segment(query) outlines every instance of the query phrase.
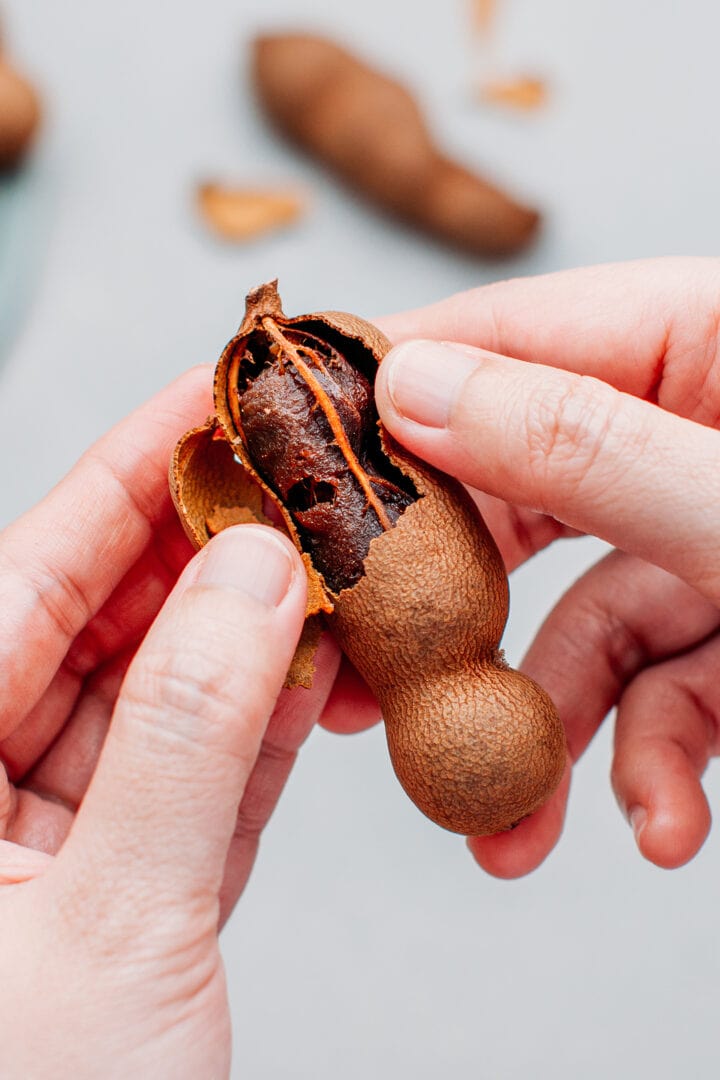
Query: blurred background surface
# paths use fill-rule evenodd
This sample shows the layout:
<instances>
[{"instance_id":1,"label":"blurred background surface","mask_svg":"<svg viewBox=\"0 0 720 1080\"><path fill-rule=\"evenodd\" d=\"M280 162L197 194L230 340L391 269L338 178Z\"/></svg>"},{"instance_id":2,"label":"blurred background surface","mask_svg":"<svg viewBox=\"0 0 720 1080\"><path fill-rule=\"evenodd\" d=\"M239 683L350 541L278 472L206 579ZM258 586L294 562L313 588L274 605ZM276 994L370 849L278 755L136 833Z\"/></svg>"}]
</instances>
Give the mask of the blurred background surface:
<instances>
[{"instance_id":1,"label":"blurred background surface","mask_svg":"<svg viewBox=\"0 0 720 1080\"><path fill-rule=\"evenodd\" d=\"M0 444L3 524L36 501L102 431L179 372L197 361L214 361L239 321L247 288L278 275L288 313L336 307L371 316L430 301L494 278L639 256L718 252L720 157L714 122L720 84L717 56L720 10L709 2L509 0L499 4L493 57L502 73L536 72L549 80L549 105L531 115L480 107L470 90L488 57L473 44L464 0L422 5L399 0L342 5L326 0L264 0L259 2L134 0L111 6L86 0L4 0L3 19L14 58L40 85L48 107L43 134L28 168L0 188ZM462 842L425 821L402 794L390 771L382 729L344 740L317 730L311 737L264 839L256 872L223 939L235 1030L235 1075L257 1078L492 1078L496 1080L715 1077L720 1067L715 1015L720 979L716 914L720 836L716 832L688 868L667 874L641 862L607 785L612 733L607 725L577 769L566 832L558 849L537 873L516 883L493 882L474 865ZM368 209L275 136L256 111L246 81L247 41L268 27L330 33L415 88L445 146L546 211L542 239L526 256L499 265L455 254ZM194 210L194 185L207 178L297 186L310 193L310 211L298 226L244 247L225 246L206 233ZM557 545L514 575L507 653L517 663L548 608L603 548L585 539ZM720 791L712 769L708 781L712 803Z\"/></svg>"}]
</instances>

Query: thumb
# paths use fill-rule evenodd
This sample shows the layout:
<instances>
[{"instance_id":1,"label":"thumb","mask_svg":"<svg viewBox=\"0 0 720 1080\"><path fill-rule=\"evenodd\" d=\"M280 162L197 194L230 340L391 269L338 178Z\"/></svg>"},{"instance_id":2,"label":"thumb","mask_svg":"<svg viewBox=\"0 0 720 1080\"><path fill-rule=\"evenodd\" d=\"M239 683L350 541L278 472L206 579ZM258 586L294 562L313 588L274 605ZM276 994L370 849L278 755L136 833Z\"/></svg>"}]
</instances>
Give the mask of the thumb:
<instances>
[{"instance_id":1,"label":"thumb","mask_svg":"<svg viewBox=\"0 0 720 1080\"><path fill-rule=\"evenodd\" d=\"M424 341L402 343L390 352L380 367L376 390L380 416L389 431L412 452L468 484L511 503L541 511L578 530L592 534L677 574L716 602L720 597L720 574L715 557L719 520L714 508L720 505L720 432L676 416L594 378L511 359L464 346Z\"/></svg>"},{"instance_id":2,"label":"thumb","mask_svg":"<svg viewBox=\"0 0 720 1080\"><path fill-rule=\"evenodd\" d=\"M302 628L305 608L305 577L298 554L280 532L260 526L237 526L218 535L186 568L127 671L98 767L57 863L78 871L91 888L102 881L109 895L123 900L129 891L185 899L205 894L214 899L218 891L240 801Z\"/></svg>"}]
</instances>

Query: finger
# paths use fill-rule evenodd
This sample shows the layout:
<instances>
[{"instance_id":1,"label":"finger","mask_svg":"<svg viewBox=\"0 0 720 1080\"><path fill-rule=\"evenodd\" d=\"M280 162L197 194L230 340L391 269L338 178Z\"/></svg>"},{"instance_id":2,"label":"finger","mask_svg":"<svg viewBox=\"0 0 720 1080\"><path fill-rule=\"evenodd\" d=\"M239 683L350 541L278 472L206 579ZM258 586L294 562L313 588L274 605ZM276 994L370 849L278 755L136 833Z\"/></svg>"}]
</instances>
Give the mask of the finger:
<instances>
[{"instance_id":1,"label":"finger","mask_svg":"<svg viewBox=\"0 0 720 1080\"><path fill-rule=\"evenodd\" d=\"M66 838L77 810L89 786L102 750L120 688L134 651L130 650L109 663L89 681L73 714L58 740L28 776L14 803L14 812L8 817L6 835L18 843L37 843L43 851L56 853ZM227 917L244 887L253 864L261 832L269 819L282 790L297 752L317 719L335 679L340 658L338 647L328 635L324 635L315 657L316 672L311 690L282 691L240 806L236 827L227 860L221 900L223 917ZM41 814L41 820L33 822L32 813Z\"/></svg>"},{"instance_id":2,"label":"finger","mask_svg":"<svg viewBox=\"0 0 720 1080\"><path fill-rule=\"evenodd\" d=\"M0 762L0 839L6 838L14 807L13 804L13 789L9 781L5 770Z\"/></svg>"},{"instance_id":3,"label":"finger","mask_svg":"<svg viewBox=\"0 0 720 1080\"><path fill-rule=\"evenodd\" d=\"M205 413L210 405L211 383L208 368L198 368L183 376L102 438L43 502L6 529L0 538L0 604L4 618L4 632L0 650L0 739L6 736L37 702L50 683L74 638L103 605L112 591L146 547L156 527L173 513L167 482L167 466L174 444L183 431Z\"/></svg>"},{"instance_id":4,"label":"finger","mask_svg":"<svg viewBox=\"0 0 720 1080\"><path fill-rule=\"evenodd\" d=\"M19 789L9 783L4 769L0 765L0 841L7 842L40 852L53 853L57 851L67 835L72 821L72 811L59 800L42 796L35 792ZM5 850L0 842L0 853Z\"/></svg>"},{"instance_id":5,"label":"finger","mask_svg":"<svg viewBox=\"0 0 720 1080\"><path fill-rule=\"evenodd\" d=\"M659 401L666 409L712 424L720 412L720 384L706 377L717 357L718 299L720 292L720 260L705 258L671 258L612 264L497 283L462 293L431 306L378 321L394 342L423 338L458 341L498 353L598 377L629 393Z\"/></svg>"},{"instance_id":6,"label":"finger","mask_svg":"<svg viewBox=\"0 0 720 1080\"><path fill-rule=\"evenodd\" d=\"M720 657L720 640L715 638L693 653L648 670L632 683L623 696L618 711L612 779L618 801L633 827L639 849L644 856L657 865L669 869L682 865L695 855L705 839L710 826L710 810L700 781L711 754L717 752L718 737L717 719L720 714L720 696L715 675Z\"/></svg>"},{"instance_id":7,"label":"finger","mask_svg":"<svg viewBox=\"0 0 720 1080\"><path fill-rule=\"evenodd\" d=\"M162 606L181 572L194 554L194 549L184 532L179 517L173 512L167 521L155 529L147 546L117 585L99 611L80 632L71 644L63 665L68 670L85 678L108 660L143 636Z\"/></svg>"},{"instance_id":8,"label":"finger","mask_svg":"<svg viewBox=\"0 0 720 1080\"><path fill-rule=\"evenodd\" d=\"M120 688L135 651L131 648L107 664L88 681L72 715L57 740L23 781L23 789L32 791L76 811L85 795L100 757Z\"/></svg>"},{"instance_id":9,"label":"finger","mask_svg":"<svg viewBox=\"0 0 720 1080\"><path fill-rule=\"evenodd\" d=\"M53 863L52 857L42 852L28 849L19 845L5 841L0 841L0 886L21 884L43 875Z\"/></svg>"},{"instance_id":10,"label":"finger","mask_svg":"<svg viewBox=\"0 0 720 1080\"><path fill-rule=\"evenodd\" d=\"M639 671L702 641L720 625L720 611L682 581L651 565L615 550L597 564L570 588L543 624L521 668L548 691L555 704L566 731L571 761L578 759L625 688ZM471 841L471 851L487 871L502 877L515 877L530 872L545 859L560 836L567 792L562 787L542 813L548 820L537 821L535 814L513 832Z\"/></svg>"},{"instance_id":11,"label":"finger","mask_svg":"<svg viewBox=\"0 0 720 1080\"><path fill-rule=\"evenodd\" d=\"M616 390L597 380L467 349L420 342L401 345L384 360L378 376L377 397L381 418L392 434L411 451L468 484L513 503L546 513L570 526L658 564L687 581L711 599L720 601L720 574L715 556L718 523L712 509L720 500L720 434Z\"/></svg>"},{"instance_id":12,"label":"finger","mask_svg":"<svg viewBox=\"0 0 720 1080\"><path fill-rule=\"evenodd\" d=\"M21 788L14 791L13 806L10 822L5 839L24 847L51 855L57 852L64 842L72 826L74 815L73 810L55 799Z\"/></svg>"},{"instance_id":13,"label":"finger","mask_svg":"<svg viewBox=\"0 0 720 1080\"><path fill-rule=\"evenodd\" d=\"M57 863L76 880L92 880L93 889L107 889L109 903L125 911L158 892L166 900L216 902L241 797L254 766L268 722L286 674L304 619L305 575L295 549L278 531L258 526L240 526L223 531L190 563L128 670L97 770Z\"/></svg>"},{"instance_id":14,"label":"finger","mask_svg":"<svg viewBox=\"0 0 720 1080\"><path fill-rule=\"evenodd\" d=\"M381 719L380 707L365 682L347 658L343 657L337 677L330 693L319 721L324 728L337 734L353 734L367 729L378 723Z\"/></svg>"},{"instance_id":15,"label":"finger","mask_svg":"<svg viewBox=\"0 0 720 1080\"><path fill-rule=\"evenodd\" d=\"M244 888L255 859L261 835L275 808L296 759L299 750L321 713L337 674L340 658L338 647L326 633L322 638L314 659L316 668L312 686L309 690L301 687L282 691L270 722L256 762L242 797L228 854L220 897L220 924L225 922Z\"/></svg>"},{"instance_id":16,"label":"finger","mask_svg":"<svg viewBox=\"0 0 720 1080\"><path fill-rule=\"evenodd\" d=\"M542 625L523 663L523 670L547 689L557 707L566 729L569 751L574 762L581 756L608 712L616 705L623 690L642 669L685 651L703 641L720 626L720 610L685 583L656 566L615 550L594 566L567 591Z\"/></svg>"},{"instance_id":17,"label":"finger","mask_svg":"<svg viewBox=\"0 0 720 1080\"><path fill-rule=\"evenodd\" d=\"M529 873L538 867L558 842L563 828L571 778L571 764L569 760L563 777L557 790L545 805L510 831L493 836L468 838L468 845L477 862L489 873L501 879L514 879Z\"/></svg>"},{"instance_id":18,"label":"finger","mask_svg":"<svg viewBox=\"0 0 720 1080\"><path fill-rule=\"evenodd\" d=\"M476 504L500 551L507 573L511 572L535 554L559 539L576 537L582 534L557 521L552 517L510 504L472 488L467 489Z\"/></svg>"},{"instance_id":19,"label":"finger","mask_svg":"<svg viewBox=\"0 0 720 1080\"><path fill-rule=\"evenodd\" d=\"M156 532L147 549L125 576L106 603L75 640L46 690L32 709L0 744L0 755L13 782L19 783L61 734L94 679L96 669L104 670L107 661L129 646L137 646L167 597L181 570L192 555L192 549L182 530L179 519L169 521Z\"/></svg>"}]
</instances>

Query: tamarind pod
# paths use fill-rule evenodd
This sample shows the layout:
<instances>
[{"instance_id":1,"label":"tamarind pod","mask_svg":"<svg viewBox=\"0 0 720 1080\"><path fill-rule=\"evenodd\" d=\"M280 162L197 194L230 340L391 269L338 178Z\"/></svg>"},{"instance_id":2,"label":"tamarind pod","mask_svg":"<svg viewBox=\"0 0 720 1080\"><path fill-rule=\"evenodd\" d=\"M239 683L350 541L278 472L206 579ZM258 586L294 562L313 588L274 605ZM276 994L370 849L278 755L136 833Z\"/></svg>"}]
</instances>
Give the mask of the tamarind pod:
<instances>
[{"instance_id":1,"label":"tamarind pod","mask_svg":"<svg viewBox=\"0 0 720 1080\"><path fill-rule=\"evenodd\" d=\"M332 42L315 36L286 34L257 38L254 48L254 83L260 103L280 130L375 204L449 243L481 255L505 256L526 246L537 231L540 216L461 164L454 162L436 146L417 102L403 86L373 68Z\"/></svg>"},{"instance_id":2,"label":"tamarind pod","mask_svg":"<svg viewBox=\"0 0 720 1080\"><path fill-rule=\"evenodd\" d=\"M500 553L473 502L462 485L408 454L378 424L369 377L390 346L378 329L349 314L327 312L287 319L273 283L251 293L243 325L223 353L215 373L215 416L205 428L188 433L176 449L171 482L175 501L191 537L200 545L208 538L213 506L235 504L235 514L262 515L263 498L271 501L306 564L309 586L308 616L322 614L341 646L380 701L393 765L403 788L426 815L447 829L468 835L487 835L510 827L544 803L559 784L566 758L564 731L549 697L539 686L507 665L498 649L508 613L508 583Z\"/></svg>"},{"instance_id":3,"label":"tamarind pod","mask_svg":"<svg viewBox=\"0 0 720 1080\"><path fill-rule=\"evenodd\" d=\"M498 648L508 615L508 583L500 554L477 509L461 485L405 456L395 447L388 456L412 478L421 497L403 515L391 532L374 542L365 563L365 575L354 588L338 595L328 621L340 645L373 691L380 704L394 769L407 794L427 816L447 829L467 835L489 835L509 828L542 805L558 785L565 765L565 736L552 702L537 684L508 666Z\"/></svg>"}]
</instances>

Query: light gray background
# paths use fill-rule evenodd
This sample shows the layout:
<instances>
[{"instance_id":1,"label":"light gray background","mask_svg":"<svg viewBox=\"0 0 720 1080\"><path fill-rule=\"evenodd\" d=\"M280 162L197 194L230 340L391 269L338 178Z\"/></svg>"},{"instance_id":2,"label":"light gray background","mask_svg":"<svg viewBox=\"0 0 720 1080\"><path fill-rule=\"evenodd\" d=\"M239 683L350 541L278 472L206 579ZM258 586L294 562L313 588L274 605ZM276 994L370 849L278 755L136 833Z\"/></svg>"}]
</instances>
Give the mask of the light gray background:
<instances>
[{"instance_id":1,"label":"light gray background","mask_svg":"<svg viewBox=\"0 0 720 1080\"><path fill-rule=\"evenodd\" d=\"M655 254L713 254L718 250L720 169L716 116L720 87L717 48L720 14L714 3L649 0L505 0L496 53L505 69L531 68L551 78L552 106L532 118L480 110L467 97L475 62L462 0L423 4L386 0L344 6L330 0L204 1L4 0L13 49L44 85L50 113L36 161L0 217L4 367L0 377L1 520L8 521L42 495L97 434L181 370L199 360L213 360L238 323L247 288L279 274L288 312L344 307L369 316L423 303L497 276ZM223 938L236 1036L235 1075L257 1078L566 1078L709 1077L718 1075L718 833L688 868L668 875L641 862L608 788L609 726L578 768L564 839L543 868L517 884L492 881L474 866L461 841L428 824L403 797L390 771L381 730L345 740L314 732L266 835L252 882ZM261 27L317 27L336 33L416 86L449 147L505 179L548 211L544 238L530 255L499 268L447 252L367 211L272 136L256 114L244 83L243 42ZM205 176L301 183L313 194L313 211L297 229L244 249L226 248L205 235L192 213L193 184ZM515 574L507 651L517 661L553 600L602 549L588 540L566 542ZM720 791L711 771L711 798Z\"/></svg>"}]
</instances>

